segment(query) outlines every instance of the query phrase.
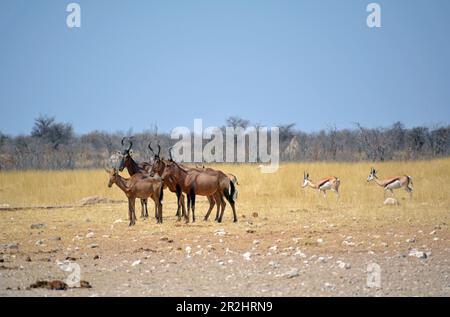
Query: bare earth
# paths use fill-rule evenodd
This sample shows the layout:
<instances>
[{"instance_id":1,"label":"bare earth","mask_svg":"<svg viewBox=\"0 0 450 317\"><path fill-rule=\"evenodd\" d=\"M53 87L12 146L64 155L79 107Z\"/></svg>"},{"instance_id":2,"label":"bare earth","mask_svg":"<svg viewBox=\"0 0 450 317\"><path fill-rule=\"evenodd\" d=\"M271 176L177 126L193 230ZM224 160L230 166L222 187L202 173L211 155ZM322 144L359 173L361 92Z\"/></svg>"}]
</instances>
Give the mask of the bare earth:
<instances>
[{"instance_id":1,"label":"bare earth","mask_svg":"<svg viewBox=\"0 0 450 317\"><path fill-rule=\"evenodd\" d=\"M232 223L229 208L222 224L201 220L207 207L203 199L198 202L198 221L193 224L178 223L174 215L175 205L173 200L165 205L163 225L157 225L154 219L138 220L136 227L128 227L126 203L110 204L106 203L85 207L39 210L0 211L0 296L450 296L450 247L449 212L446 206L429 211L426 205L409 209L402 200L403 207L377 205L363 215L354 212L350 206L319 203L315 209L251 210L239 209L239 223ZM29 285L39 280L65 280L70 273L62 271L55 263L69 258L81 266L81 278L92 285L91 289L71 289L64 291L41 289L28 289ZM381 287L368 287L368 266L373 262L381 267ZM403 208L401 213L396 213L396 208Z\"/></svg>"}]
</instances>

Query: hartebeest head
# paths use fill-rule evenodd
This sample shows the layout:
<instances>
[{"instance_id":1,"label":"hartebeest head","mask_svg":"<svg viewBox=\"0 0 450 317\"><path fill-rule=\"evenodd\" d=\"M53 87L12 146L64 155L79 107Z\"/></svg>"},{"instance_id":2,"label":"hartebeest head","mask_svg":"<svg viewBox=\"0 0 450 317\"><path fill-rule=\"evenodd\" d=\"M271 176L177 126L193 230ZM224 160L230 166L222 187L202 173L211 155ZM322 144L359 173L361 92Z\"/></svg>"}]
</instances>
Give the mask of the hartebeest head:
<instances>
[{"instance_id":1,"label":"hartebeest head","mask_svg":"<svg viewBox=\"0 0 450 317\"><path fill-rule=\"evenodd\" d=\"M369 175L367 179L367 182L369 182L373 180L378 178L376 174L378 172L372 167Z\"/></svg>"},{"instance_id":2,"label":"hartebeest head","mask_svg":"<svg viewBox=\"0 0 450 317\"><path fill-rule=\"evenodd\" d=\"M105 170L109 175L110 179L109 177L108 187L111 188L114 183L116 183L117 178L118 174L118 172L116 168L112 168L112 169L105 168Z\"/></svg>"},{"instance_id":3,"label":"hartebeest head","mask_svg":"<svg viewBox=\"0 0 450 317\"><path fill-rule=\"evenodd\" d=\"M122 158L119 165L119 171L122 172L125 167L126 163L126 160L131 158L132 154L133 153L131 149L133 145L133 143L130 138L128 138L124 137L121 142L122 146L124 146L125 140L128 139L129 145L129 147L122 150Z\"/></svg>"}]
</instances>

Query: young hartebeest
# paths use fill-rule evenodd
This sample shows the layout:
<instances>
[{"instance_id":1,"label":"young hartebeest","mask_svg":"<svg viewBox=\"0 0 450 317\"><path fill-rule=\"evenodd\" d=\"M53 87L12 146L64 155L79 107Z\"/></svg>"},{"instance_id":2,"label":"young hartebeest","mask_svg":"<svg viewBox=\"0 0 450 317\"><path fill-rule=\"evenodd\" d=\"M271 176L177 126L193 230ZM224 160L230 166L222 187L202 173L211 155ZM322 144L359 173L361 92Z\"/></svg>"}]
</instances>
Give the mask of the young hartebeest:
<instances>
[{"instance_id":1,"label":"young hartebeest","mask_svg":"<svg viewBox=\"0 0 450 317\"><path fill-rule=\"evenodd\" d=\"M126 168L130 176L140 173L144 175L148 174L148 173L151 168L151 164L147 162L136 163L132 157L132 150L133 142L128 138L129 144L129 148L124 148L121 153L121 158L119 166L119 171L122 172ZM147 199L141 199L141 218L148 218ZM120 143L124 146L124 142L127 138L125 136ZM156 217L156 209L155 211L155 219Z\"/></svg>"},{"instance_id":2,"label":"young hartebeest","mask_svg":"<svg viewBox=\"0 0 450 317\"><path fill-rule=\"evenodd\" d=\"M309 186L310 187L318 190L318 193L322 192L325 198L326 196L326 191L328 190L332 190L337 196L339 199L339 193L340 179L336 177L328 177L321 180L316 183L310 180L309 178L309 174L308 172L304 172L304 176L303 183L302 187L304 188Z\"/></svg>"},{"instance_id":3,"label":"young hartebeest","mask_svg":"<svg viewBox=\"0 0 450 317\"><path fill-rule=\"evenodd\" d=\"M384 188L384 195L385 197L388 190L393 196L394 194L393 189L398 189L404 187L406 192L408 192L411 199L412 197L413 188L411 187L412 183L412 177L407 175L392 177L383 180L379 180L377 176L377 171L372 167L369 175L367 179L367 182L375 181L377 185L378 185Z\"/></svg>"},{"instance_id":4,"label":"young hartebeest","mask_svg":"<svg viewBox=\"0 0 450 317\"><path fill-rule=\"evenodd\" d=\"M154 177L147 176L143 176L139 174L134 174L131 178L127 179L120 176L115 168L110 170L106 169L110 177L108 187L111 188L113 184L116 184L125 194L128 198L130 226L135 225L136 220L135 209L135 198L145 199L150 198L155 202L155 208L157 216L157 223L162 223L163 220L162 213L163 185L162 179L158 176Z\"/></svg>"},{"instance_id":5,"label":"young hartebeest","mask_svg":"<svg viewBox=\"0 0 450 317\"><path fill-rule=\"evenodd\" d=\"M186 169L181 166L172 159L171 148L169 150L169 160L166 164L162 177L164 182L169 179L173 180L176 184L176 189L177 197L179 197L182 191L188 195L188 203L186 219L187 223L189 220L189 214L192 205L193 221L195 223L195 203L196 195L217 197L220 202L222 207L221 214L218 220L219 224L222 221L226 204L223 199L224 196L230 204L233 211L234 222L237 222L237 217L235 207L235 202L233 198L235 189L234 183L222 172L215 170L201 171L198 169Z\"/></svg>"}]
</instances>

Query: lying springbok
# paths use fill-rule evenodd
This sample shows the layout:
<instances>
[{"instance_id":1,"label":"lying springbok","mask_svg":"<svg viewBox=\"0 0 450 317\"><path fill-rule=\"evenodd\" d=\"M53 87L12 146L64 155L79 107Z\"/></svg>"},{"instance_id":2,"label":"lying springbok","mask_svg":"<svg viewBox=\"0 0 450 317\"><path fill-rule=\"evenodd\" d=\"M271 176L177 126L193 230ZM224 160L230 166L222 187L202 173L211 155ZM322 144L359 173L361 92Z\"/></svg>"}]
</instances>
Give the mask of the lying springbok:
<instances>
[{"instance_id":1,"label":"lying springbok","mask_svg":"<svg viewBox=\"0 0 450 317\"><path fill-rule=\"evenodd\" d=\"M122 150L121 154L121 158L119 166L119 171L122 172L126 168L130 176L132 176L139 173L144 175L148 174L148 173L151 168L151 164L147 162L136 163L132 157L132 148L133 144L132 140L128 138L129 146L129 147ZM141 199L141 218L148 218L147 199ZM122 147L124 147L124 143L127 138L125 137L121 140ZM155 209L155 219L157 214Z\"/></svg>"},{"instance_id":2,"label":"lying springbok","mask_svg":"<svg viewBox=\"0 0 450 317\"><path fill-rule=\"evenodd\" d=\"M321 191L323 194L325 198L326 196L326 191L328 190L332 190L337 196L338 199L339 197L339 193L340 179L336 177L328 177L321 180L316 183L315 183L309 179L309 174L308 172L304 172L304 176L303 183L302 187L304 188L309 186L310 187L318 190L318 195Z\"/></svg>"},{"instance_id":3,"label":"lying springbok","mask_svg":"<svg viewBox=\"0 0 450 317\"><path fill-rule=\"evenodd\" d=\"M188 197L188 205L187 209L186 222L188 222L190 210L192 207L193 221L195 223L195 203L196 195L213 197L222 207L218 222L222 222L224 211L226 205L223 196L229 202L233 211L234 222L237 222L237 217L235 207L235 202L233 198L235 189L234 183L230 181L226 174L220 171L212 170L186 169L181 166L172 159L171 148L169 150L169 161L165 163L165 168L162 177L163 181L171 180L175 181L177 197L181 195L182 192L186 193Z\"/></svg>"},{"instance_id":4,"label":"lying springbok","mask_svg":"<svg viewBox=\"0 0 450 317\"><path fill-rule=\"evenodd\" d=\"M369 175L367 179L367 182L375 181L377 185L378 185L384 188L384 195L385 197L388 190L393 196L394 194L393 189L398 189L404 187L406 191L409 195L411 200L412 196L413 188L411 187L412 183L412 177L407 175L392 177L383 180L379 180L377 176L377 171L372 167Z\"/></svg>"},{"instance_id":5,"label":"lying springbok","mask_svg":"<svg viewBox=\"0 0 450 317\"><path fill-rule=\"evenodd\" d=\"M116 169L114 168L110 170L105 168L110 177L108 185L110 189L114 183L124 192L128 199L129 209L129 216L130 222L129 226L134 226L136 221L135 208L135 202L136 198L144 199L151 198L155 203L155 208L157 216L157 223L163 223L162 211L163 189L163 183L161 178L157 176L153 177L140 175L139 173L132 176L128 179L121 177Z\"/></svg>"}]
</instances>

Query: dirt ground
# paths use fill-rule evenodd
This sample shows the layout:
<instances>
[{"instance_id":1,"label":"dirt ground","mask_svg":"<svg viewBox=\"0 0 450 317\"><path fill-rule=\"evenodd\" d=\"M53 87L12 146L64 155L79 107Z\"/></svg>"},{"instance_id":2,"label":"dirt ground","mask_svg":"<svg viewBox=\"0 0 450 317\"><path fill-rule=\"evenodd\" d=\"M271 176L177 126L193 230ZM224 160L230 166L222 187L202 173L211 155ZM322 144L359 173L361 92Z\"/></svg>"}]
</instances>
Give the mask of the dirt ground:
<instances>
[{"instance_id":1,"label":"dirt ground","mask_svg":"<svg viewBox=\"0 0 450 317\"><path fill-rule=\"evenodd\" d=\"M198 204L198 220L193 225L175 221L175 205L173 201L166 203L164 223L157 226L155 219L141 220L133 227L128 227L126 203L104 204L75 208L0 211L0 296L450 296L450 247L449 212L447 206L429 208L425 205L408 209L404 205L401 213L396 212L397 206L377 206L362 215L346 205L318 205L313 209L292 209L281 207L268 211L239 208L239 223L233 224L229 209L222 224L201 220L208 206L202 199ZM29 288L30 284L40 280L65 280L70 273L60 269L56 262L67 259L80 265L81 279L89 282L92 288L73 288L63 291ZM378 264L381 274L374 275Z\"/></svg>"}]
</instances>

